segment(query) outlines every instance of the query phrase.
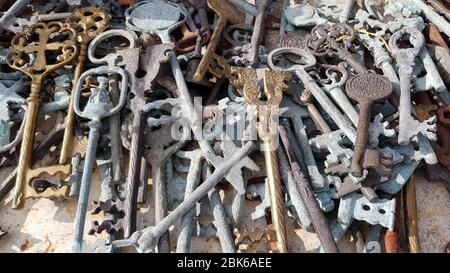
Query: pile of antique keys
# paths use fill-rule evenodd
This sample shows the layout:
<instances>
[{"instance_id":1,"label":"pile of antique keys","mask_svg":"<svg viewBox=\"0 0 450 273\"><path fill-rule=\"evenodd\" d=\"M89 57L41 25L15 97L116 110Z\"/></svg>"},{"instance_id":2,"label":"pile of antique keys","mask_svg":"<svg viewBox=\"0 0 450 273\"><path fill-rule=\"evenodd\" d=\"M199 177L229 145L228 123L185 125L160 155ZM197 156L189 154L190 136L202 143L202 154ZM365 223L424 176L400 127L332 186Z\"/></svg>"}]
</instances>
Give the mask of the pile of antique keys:
<instances>
[{"instance_id":1,"label":"pile of antique keys","mask_svg":"<svg viewBox=\"0 0 450 273\"><path fill-rule=\"evenodd\" d=\"M288 239L286 228L289 223L317 234L321 244L318 252L339 252L338 242L346 233L351 234L357 252L419 252L414 173L420 166L430 181L450 182L450 119L450 95L446 85L450 83L449 20L445 2L418 0L311 1L279 0L156 0L134 1L57 0L45 1L1 1L0 131L1 167L17 166L0 187L0 199L13 194L13 208L21 209L29 198L49 198L59 202L70 199L78 200L72 252L117 252L130 245L140 252L190 252L192 236L212 237L219 241L223 252L267 251L288 252L293 238ZM240 225L248 217L267 220L267 232L247 231ZM95 170L99 174L101 191L92 211L88 211L89 196ZM142 229L137 221L138 211L151 201L155 212L145 214L153 224ZM265 249L249 246L265 236L272 243ZM86 224L86 213L100 214L102 220ZM249 200L259 201L250 216L245 208ZM99 236L94 245L85 244L85 236Z\"/></svg>"}]
</instances>

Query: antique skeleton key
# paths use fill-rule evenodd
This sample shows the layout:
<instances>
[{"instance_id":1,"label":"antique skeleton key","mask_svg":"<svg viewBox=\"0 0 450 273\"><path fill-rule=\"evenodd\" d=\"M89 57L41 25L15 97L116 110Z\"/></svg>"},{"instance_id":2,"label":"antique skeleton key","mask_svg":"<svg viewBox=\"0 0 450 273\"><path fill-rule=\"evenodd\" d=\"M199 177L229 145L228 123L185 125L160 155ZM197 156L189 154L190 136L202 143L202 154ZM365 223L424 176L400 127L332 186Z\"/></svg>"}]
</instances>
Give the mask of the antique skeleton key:
<instances>
[{"instance_id":1,"label":"antique skeleton key","mask_svg":"<svg viewBox=\"0 0 450 273\"><path fill-rule=\"evenodd\" d=\"M355 126L357 126L358 120L358 114L354 107L350 102L342 89L342 87L348 79L348 73L342 63L337 66L331 66L326 69L325 73L330 81L330 83L324 83L323 86L326 91L332 98L341 109L347 116Z\"/></svg>"},{"instance_id":2,"label":"antique skeleton key","mask_svg":"<svg viewBox=\"0 0 450 273\"><path fill-rule=\"evenodd\" d=\"M152 86L159 76L161 64L169 60L165 54L167 50L173 50L173 44L157 45L146 47L145 59L143 61L146 72L145 77L137 77L136 73L139 69L138 65L140 61L140 48L135 48L119 51L124 57L120 65L124 64L127 72L131 81L131 89L130 91L133 96L130 103L133 116L128 175L126 185L126 195L124 203L125 219L124 235L126 239L136 230L136 212L135 210L140 180L140 172L144 150L142 149L146 114L143 108L148 99L148 92L152 91ZM152 178L156 180L155 176Z\"/></svg>"},{"instance_id":3,"label":"antique skeleton key","mask_svg":"<svg viewBox=\"0 0 450 273\"><path fill-rule=\"evenodd\" d=\"M26 116L24 121L25 125L23 140L21 146L16 183L14 194L13 208L22 208L24 204L24 199L36 190L26 182L29 176L31 155L33 147L36 124L39 109L41 102L39 95L43 79L50 73L69 63L74 59L78 52L75 41L77 33L69 24L64 24L57 22L52 22L47 24L39 23L31 27L24 32L16 35L12 41L12 49L7 59L8 64L15 69L19 70L31 77L32 81L31 92L27 100L28 107ZM61 42L53 39L61 35L67 35ZM29 59L30 54L35 56L34 62ZM48 57L49 53L58 54L52 58ZM32 40L34 36L40 39L38 42ZM69 174L69 167L65 172ZM50 170L49 175L54 175Z\"/></svg>"},{"instance_id":4,"label":"antique skeleton key","mask_svg":"<svg viewBox=\"0 0 450 273\"><path fill-rule=\"evenodd\" d=\"M371 73L367 73L363 74L358 74L348 80L346 84L346 91L348 96L359 103L360 108L359 115L357 137L354 146L354 152L351 167L351 176L358 178L364 177L362 163L367 143L369 126L371 111L371 107L373 103L387 99L392 94L392 85L388 79L379 75Z\"/></svg>"},{"instance_id":5,"label":"antique skeleton key","mask_svg":"<svg viewBox=\"0 0 450 273\"><path fill-rule=\"evenodd\" d=\"M96 58L95 53L96 49L105 39L113 37L121 37L128 41L130 49L134 49L136 45L137 36L133 33L123 30L109 30L98 35L90 44L87 53L91 62L98 64L106 64L111 67L118 65L120 61L129 58L119 50L117 53L110 53L102 58ZM120 112L110 117L110 126L109 131L111 144L111 159L113 180L117 184L122 184L125 179L125 173L123 160L122 145L120 135ZM116 77L118 75L111 75L110 80L112 104L116 104L120 93L118 89L118 81ZM138 61L136 63L137 66Z\"/></svg>"},{"instance_id":6,"label":"antique skeleton key","mask_svg":"<svg viewBox=\"0 0 450 273\"><path fill-rule=\"evenodd\" d=\"M66 21L70 23L77 24L82 31L78 33L77 39L80 47L80 52L74 74L73 81L73 88L75 87L82 72L83 72L85 63L88 43L108 27L112 16L102 9L91 7L86 7L75 11ZM66 164L70 156L75 127L75 113L73 110L73 99L75 93L73 89L71 93L71 97L66 122L66 130L64 136L59 162L61 164Z\"/></svg>"},{"instance_id":7,"label":"antique skeleton key","mask_svg":"<svg viewBox=\"0 0 450 273\"><path fill-rule=\"evenodd\" d=\"M277 234L278 248L279 252L287 252L287 245L285 228L284 223L284 216L283 201L276 149L277 142L272 134L274 129L273 118L277 111L282 98L282 92L288 88L284 82L289 79L290 75L285 72L262 70L256 70L249 68L245 68L231 67L231 73L237 77L230 82L237 88L243 88L244 97L247 103L255 108L259 118L258 129L258 133L264 144L264 150L265 162L269 186L272 220ZM258 83L258 77L262 77L265 100L261 99ZM263 130L265 129L269 130L269 132ZM264 113L260 111L268 111Z\"/></svg>"},{"instance_id":8,"label":"antique skeleton key","mask_svg":"<svg viewBox=\"0 0 450 273\"><path fill-rule=\"evenodd\" d=\"M249 51L248 57L249 65L253 67L257 66L259 62L259 50L261 41L263 37L264 31L264 21L267 14L268 8L272 0L261 0L258 6L258 14L255 19L255 22L251 40L250 53Z\"/></svg>"},{"instance_id":9,"label":"antique skeleton key","mask_svg":"<svg viewBox=\"0 0 450 273\"><path fill-rule=\"evenodd\" d=\"M389 44L392 49L393 55L397 62L397 65L399 69L401 94L400 101L400 110L398 143L401 145L405 145L409 143L411 139L420 133L421 134L432 140L436 140L436 123L435 125L436 117L434 116L424 122L420 122L413 118L411 114L412 109L411 102L411 80L415 58L421 49L424 43L424 38L422 33L414 28L405 27L394 33L389 40ZM401 41L402 37L408 35L409 37L409 41L413 46L413 48L400 48L397 44Z\"/></svg>"},{"instance_id":10,"label":"antique skeleton key","mask_svg":"<svg viewBox=\"0 0 450 273\"><path fill-rule=\"evenodd\" d=\"M231 4L226 0L208 0L207 2L209 7L217 14L218 18L215 28L211 36L210 41L207 47L206 51L201 60L198 67L196 72L193 78L196 81L201 81L208 69L211 60L215 54L215 50L219 41L222 32L226 26L227 22L234 24L236 24L244 22L244 14L238 10Z\"/></svg>"},{"instance_id":11,"label":"antique skeleton key","mask_svg":"<svg viewBox=\"0 0 450 273\"><path fill-rule=\"evenodd\" d=\"M125 104L127 95L128 77L126 73L123 69L114 66L110 67L103 66L86 71L80 77L75 90L73 107L76 114L84 118L91 120L88 124L90 129L88 141L87 151L84 164L76 216L75 221L75 231L72 252L81 252L83 244L83 235L87 206L94 163L97 145L100 135L100 128L103 126L101 120L118 112ZM121 90L119 101L117 105L113 105L106 89L108 78L99 75L107 75L117 72L121 77ZM91 88L91 94L85 108L82 112L80 106L80 99L82 87L86 78L93 75L98 75L99 86L96 88Z\"/></svg>"}]
</instances>

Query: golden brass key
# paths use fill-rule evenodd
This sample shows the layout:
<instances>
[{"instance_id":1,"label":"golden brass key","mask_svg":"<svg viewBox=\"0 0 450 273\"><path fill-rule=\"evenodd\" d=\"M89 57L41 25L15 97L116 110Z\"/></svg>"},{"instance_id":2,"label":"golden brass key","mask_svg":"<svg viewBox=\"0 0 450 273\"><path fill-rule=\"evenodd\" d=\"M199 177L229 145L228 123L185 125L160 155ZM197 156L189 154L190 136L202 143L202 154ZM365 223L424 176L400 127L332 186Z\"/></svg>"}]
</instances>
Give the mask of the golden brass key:
<instances>
[{"instance_id":1,"label":"golden brass key","mask_svg":"<svg viewBox=\"0 0 450 273\"><path fill-rule=\"evenodd\" d=\"M63 140L59 162L61 164L66 164L71 155L70 153L72 149L72 144L74 136L75 122L75 113L73 109L73 98L76 85L84 68L84 64L86 59L87 47L88 43L101 33L108 28L111 20L111 15L102 9L94 7L85 7L74 11L70 17L65 21L75 24L80 27L77 38L79 43L80 51L78 59L78 63L76 67L73 79L72 91L66 121L66 127Z\"/></svg>"},{"instance_id":2,"label":"golden brass key","mask_svg":"<svg viewBox=\"0 0 450 273\"><path fill-rule=\"evenodd\" d=\"M72 61L78 53L76 42L77 31L69 24L58 22L51 22L47 24L43 23L37 23L14 37L11 43L11 51L7 58L7 63L13 68L21 71L30 77L32 81L30 94L26 101L28 107L25 119L25 128L20 153L14 195L13 208L19 208L23 207L24 197L31 186L27 187L26 180L29 171L35 134L37 120L39 109L41 103L40 94L41 85L43 80L46 76Z\"/></svg>"},{"instance_id":3,"label":"golden brass key","mask_svg":"<svg viewBox=\"0 0 450 273\"><path fill-rule=\"evenodd\" d=\"M26 190L22 192L22 199L33 198L65 198L69 196L69 186L65 184L59 187L49 186L38 192L34 184L41 181L54 180L64 181L68 178L72 171L70 159L74 155L75 146L73 148L75 120L75 115L73 109L72 96L71 94L65 126L64 136L62 144L60 157L58 165L42 167L33 170L29 169L25 178ZM101 9L93 7L88 7L76 10L67 19L67 23L74 29L78 29L77 38L79 46L79 53L77 65L75 70L72 88L75 88L77 82L84 67L84 63L86 58L87 44L99 34L105 30L109 25L111 17L107 12Z\"/></svg>"},{"instance_id":4,"label":"golden brass key","mask_svg":"<svg viewBox=\"0 0 450 273\"><path fill-rule=\"evenodd\" d=\"M277 238L278 252L287 252L287 243L284 216L284 202L283 198L276 150L275 139L276 134L268 133L266 129L271 128L270 131L276 130L277 124L273 124L273 118L282 99L282 93L288 88L284 82L292 77L289 73L283 72L249 68L231 67L231 73L232 77L229 81L237 88L243 89L243 95L248 105L255 107L255 109L258 119L257 127L259 137L263 140L264 146L264 155L269 189L272 220ZM258 83L259 79L262 79L264 95L260 90Z\"/></svg>"},{"instance_id":5,"label":"golden brass key","mask_svg":"<svg viewBox=\"0 0 450 273\"><path fill-rule=\"evenodd\" d=\"M215 50L220 39L221 34L228 22L235 24L243 23L245 19L244 14L238 10L231 4L226 0L208 0L207 2L209 7L218 15L218 19L213 33L211 37L205 53L202 58L194 75L193 78L194 81L201 81L208 69L210 61L215 53Z\"/></svg>"}]
</instances>

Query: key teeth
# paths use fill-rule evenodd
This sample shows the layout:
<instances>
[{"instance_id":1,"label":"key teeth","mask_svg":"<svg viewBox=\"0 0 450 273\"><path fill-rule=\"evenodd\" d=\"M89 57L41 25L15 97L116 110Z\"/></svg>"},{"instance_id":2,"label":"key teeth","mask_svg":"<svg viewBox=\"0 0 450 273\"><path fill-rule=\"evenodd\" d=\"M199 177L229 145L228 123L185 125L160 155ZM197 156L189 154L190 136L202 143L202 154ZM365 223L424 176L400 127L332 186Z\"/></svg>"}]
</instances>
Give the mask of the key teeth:
<instances>
[{"instance_id":1,"label":"key teeth","mask_svg":"<svg viewBox=\"0 0 450 273\"><path fill-rule=\"evenodd\" d=\"M410 143L411 139L419 134L421 134L430 140L434 141L437 140L437 136L436 132L437 132L436 116L434 116L422 122L411 118L408 122L407 130L403 132L400 130L399 135L398 141L400 145L405 145Z\"/></svg>"}]
</instances>

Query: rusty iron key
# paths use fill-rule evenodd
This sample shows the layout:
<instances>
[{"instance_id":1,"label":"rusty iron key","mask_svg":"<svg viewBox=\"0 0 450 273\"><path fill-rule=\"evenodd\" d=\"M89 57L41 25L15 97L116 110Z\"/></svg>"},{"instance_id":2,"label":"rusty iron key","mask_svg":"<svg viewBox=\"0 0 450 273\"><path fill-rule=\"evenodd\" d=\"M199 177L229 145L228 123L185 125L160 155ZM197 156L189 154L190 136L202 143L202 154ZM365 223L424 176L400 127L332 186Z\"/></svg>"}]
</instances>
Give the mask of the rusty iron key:
<instances>
[{"instance_id":1,"label":"rusty iron key","mask_svg":"<svg viewBox=\"0 0 450 273\"><path fill-rule=\"evenodd\" d=\"M297 160L302 160L295 157L293 149L293 145L299 145L296 143L290 143L288 140L288 135L293 136L293 134L288 119L281 119L279 129L280 135L293 175L309 216L309 217L320 240L324 251L330 253L338 253L339 251L328 225L327 221L322 211L316 198L310 181L305 176Z\"/></svg>"},{"instance_id":2,"label":"rusty iron key","mask_svg":"<svg viewBox=\"0 0 450 273\"><path fill-rule=\"evenodd\" d=\"M262 70L256 70L252 68L231 67L231 72L235 78L231 79L231 83L237 88L243 88L244 97L248 105L253 106L258 114L259 121L258 126L258 133L264 144L264 151L265 163L269 187L272 220L277 237L277 243L279 252L287 252L288 247L287 242L284 219L284 209L280 175L279 173L278 162L276 151L276 143L272 132L274 126L273 117L275 115L282 98L282 93L288 88L284 82L292 77L290 73L278 71ZM260 89L258 85L259 78L262 78L264 95L267 100L262 100ZM266 132L263 128L267 129L271 132ZM260 113L265 112L265 116Z\"/></svg>"},{"instance_id":3,"label":"rusty iron key","mask_svg":"<svg viewBox=\"0 0 450 273\"><path fill-rule=\"evenodd\" d=\"M7 58L8 64L15 69L19 70L26 74L32 79L31 92L27 100L28 109L25 119L25 128L20 153L14 195L13 208L23 208L25 197L35 191L31 185L27 184L27 180L30 170L30 165L34 141L37 120L39 109L41 102L40 95L40 91L43 79L51 73L62 67L72 61L78 53L78 49L76 45L76 39L77 31L69 24L65 24L58 22L51 22L47 24L41 23L36 24L15 36L12 41L11 51ZM56 38L66 35L62 41L58 41ZM36 56L34 61L30 60L30 55ZM52 58L48 57L52 53L56 55ZM48 175L55 175L50 170ZM31 40L38 37L38 41ZM69 170L66 170L69 175Z\"/></svg>"},{"instance_id":4,"label":"rusty iron key","mask_svg":"<svg viewBox=\"0 0 450 273\"><path fill-rule=\"evenodd\" d=\"M211 37L205 53L202 58L200 62L196 72L193 78L196 81L201 81L207 71L211 60L214 54L222 32L226 26L228 21L233 24L244 23L244 14L238 10L231 4L226 0L208 0L207 2L209 7L217 14L218 18L215 28Z\"/></svg>"},{"instance_id":5,"label":"rusty iron key","mask_svg":"<svg viewBox=\"0 0 450 273\"><path fill-rule=\"evenodd\" d=\"M367 144L369 124L370 124L371 108L373 103L385 100L392 94L392 84L387 78L373 73L366 73L364 74L357 74L349 79L346 84L346 94L352 99L358 102L360 107L356 140L354 146L354 152L351 165L351 170L350 174L357 179L363 177L364 177L362 163Z\"/></svg>"}]
</instances>

